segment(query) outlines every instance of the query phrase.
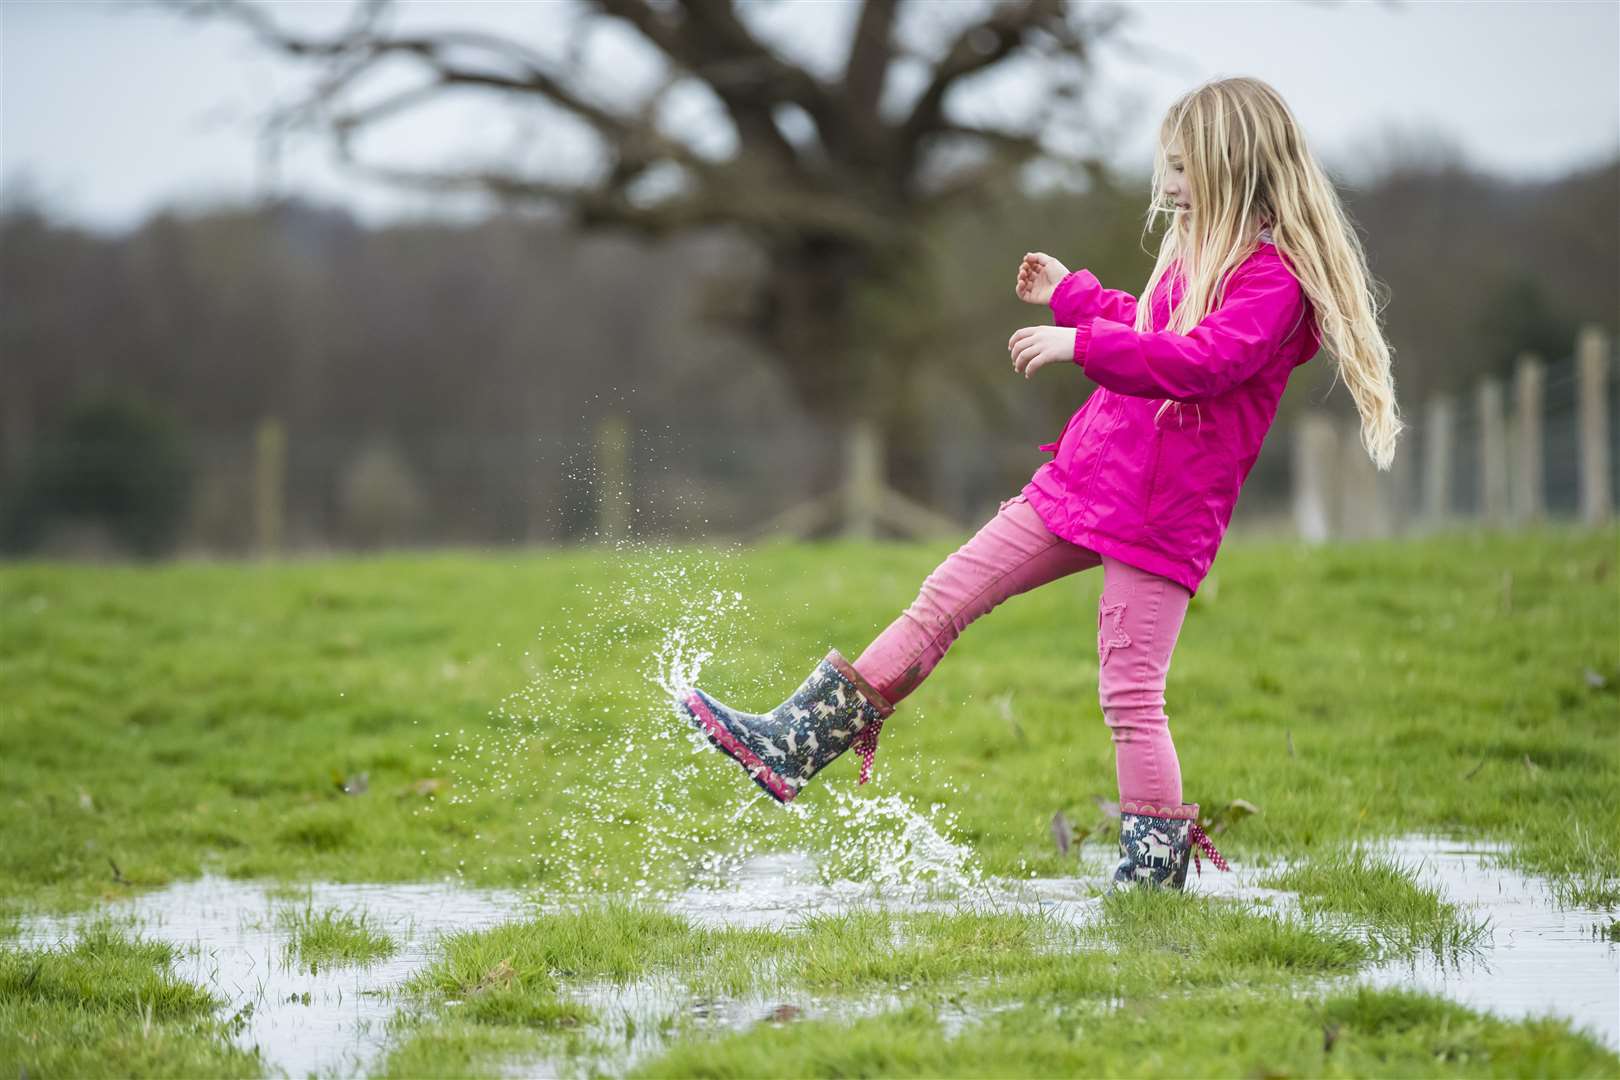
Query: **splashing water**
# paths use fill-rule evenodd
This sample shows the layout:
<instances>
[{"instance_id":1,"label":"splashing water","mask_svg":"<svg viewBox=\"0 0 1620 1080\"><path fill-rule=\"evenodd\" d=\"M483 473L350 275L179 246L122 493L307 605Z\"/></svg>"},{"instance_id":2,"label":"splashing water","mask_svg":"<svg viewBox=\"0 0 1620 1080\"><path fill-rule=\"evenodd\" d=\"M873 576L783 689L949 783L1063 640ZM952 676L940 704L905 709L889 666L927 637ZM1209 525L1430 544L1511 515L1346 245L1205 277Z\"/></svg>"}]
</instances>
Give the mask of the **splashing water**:
<instances>
[{"instance_id":1,"label":"splashing water","mask_svg":"<svg viewBox=\"0 0 1620 1080\"><path fill-rule=\"evenodd\" d=\"M937 891L961 890L984 880L970 849L951 838L957 819L939 802L922 811L905 794L857 795L836 767L821 775L816 790L786 807L774 803L693 727L675 703L675 692L695 685L711 662L725 669L724 697L757 712L772 707L803 672L785 670L786 658L760 657L756 636L761 620L749 607L739 544L679 548L649 541L623 540L581 581L559 624L539 630L541 660L530 682L496 707L490 732L465 732L447 752L455 789L448 803L476 815L479 803L494 799L524 808L530 865L524 877L549 891L667 896L726 863L786 849L826 852L817 870L824 882L844 879L886 889L921 885ZM887 771L920 781L936 765L904 745L888 749L873 783L881 786ZM489 871L494 853L476 866Z\"/></svg>"}]
</instances>

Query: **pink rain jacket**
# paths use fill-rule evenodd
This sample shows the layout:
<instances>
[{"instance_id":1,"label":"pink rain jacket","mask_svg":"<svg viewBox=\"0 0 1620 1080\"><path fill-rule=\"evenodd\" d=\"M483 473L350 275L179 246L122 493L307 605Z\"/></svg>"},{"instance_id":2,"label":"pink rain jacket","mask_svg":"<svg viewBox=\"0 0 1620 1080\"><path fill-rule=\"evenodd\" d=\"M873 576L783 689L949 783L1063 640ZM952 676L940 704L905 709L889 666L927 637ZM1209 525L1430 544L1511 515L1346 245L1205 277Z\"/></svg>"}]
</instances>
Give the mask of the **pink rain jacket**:
<instances>
[{"instance_id":1,"label":"pink rain jacket","mask_svg":"<svg viewBox=\"0 0 1620 1080\"><path fill-rule=\"evenodd\" d=\"M1311 305L1266 231L1257 250L1231 273L1223 303L1187 334L1131 329L1138 300L1127 292L1103 288L1088 270L1073 271L1059 283L1049 303L1057 325L1076 327L1075 360L1099 387L1071 418L1059 440L1039 447L1054 453L1022 490L1054 535L1180 583L1194 595L1215 557L1243 483L1256 460L1292 370L1315 356L1322 342ZM1152 327L1163 327L1169 320L1164 283L1178 277L1173 266L1152 297ZM1174 279L1172 297L1179 300L1183 283Z\"/></svg>"}]
</instances>

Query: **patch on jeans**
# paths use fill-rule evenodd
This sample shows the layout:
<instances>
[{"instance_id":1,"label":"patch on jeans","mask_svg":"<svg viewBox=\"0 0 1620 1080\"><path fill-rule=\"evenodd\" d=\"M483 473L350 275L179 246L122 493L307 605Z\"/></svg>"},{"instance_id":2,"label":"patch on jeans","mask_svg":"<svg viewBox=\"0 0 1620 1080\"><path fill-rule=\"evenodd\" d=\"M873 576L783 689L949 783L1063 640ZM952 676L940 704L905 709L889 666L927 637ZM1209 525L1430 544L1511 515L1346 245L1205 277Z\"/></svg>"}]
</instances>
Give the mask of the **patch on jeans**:
<instances>
[{"instance_id":1,"label":"patch on jeans","mask_svg":"<svg viewBox=\"0 0 1620 1080\"><path fill-rule=\"evenodd\" d=\"M922 680L921 661L910 666L904 673L896 684L884 691L886 697L893 702L911 693Z\"/></svg>"},{"instance_id":2,"label":"patch on jeans","mask_svg":"<svg viewBox=\"0 0 1620 1080\"><path fill-rule=\"evenodd\" d=\"M1124 601L1113 604L1100 605L1098 621L1098 649L1100 665L1106 663L1108 657L1113 649L1131 645L1131 639L1123 627L1123 613L1126 606ZM1111 633L1105 630L1104 624L1110 614L1113 618L1113 625Z\"/></svg>"}]
</instances>

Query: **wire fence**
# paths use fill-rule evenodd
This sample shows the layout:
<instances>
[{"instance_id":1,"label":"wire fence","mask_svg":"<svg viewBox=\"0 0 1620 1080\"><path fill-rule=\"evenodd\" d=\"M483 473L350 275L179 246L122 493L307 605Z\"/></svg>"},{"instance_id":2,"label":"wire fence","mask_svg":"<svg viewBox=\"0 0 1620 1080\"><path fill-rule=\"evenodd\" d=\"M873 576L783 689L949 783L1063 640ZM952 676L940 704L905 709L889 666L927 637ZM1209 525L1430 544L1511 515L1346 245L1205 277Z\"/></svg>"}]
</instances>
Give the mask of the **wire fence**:
<instances>
[{"instance_id":1,"label":"wire fence","mask_svg":"<svg viewBox=\"0 0 1620 1080\"><path fill-rule=\"evenodd\" d=\"M118 417L92 416L84 442L51 450L31 480L0 492L0 516L11 549L90 558L135 550L230 555L394 548L555 544L625 536L689 539L760 535L761 524L784 519L850 479L849 431L803 415L649 423L637 416L606 414L557 431L419 431L393 438L362 431L306 431L269 420L257 430L190 433L181 454L168 455ZM1524 426L1517 380L1496 397L1473 392L1457 395L1444 419L1429 408L1414 410L1391 471L1377 474L1359 442L1356 421L1308 413L1273 430L1247 478L1229 528L1234 532L1283 532L1318 540L1422 531L1436 522L1524 520L1527 492L1548 519L1594 520L1588 469L1600 469L1601 519L1620 503L1620 382L1609 371L1608 342L1592 332L1581 347L1540 367L1538 423ZM1036 448L1057 431L995 432L964 425L935 432L921 448L898 447L877 479L911 493L923 520L964 533L980 526L1049 456ZM1533 431L1537 447L1519 446L1522 431ZM836 522L806 533L838 532Z\"/></svg>"},{"instance_id":2,"label":"wire fence","mask_svg":"<svg viewBox=\"0 0 1620 1080\"><path fill-rule=\"evenodd\" d=\"M1296 427L1291 465L1295 515L1301 533L1317 541L1338 536L1396 535L1469 521L1505 526L1539 519L1606 522L1620 503L1620 426L1620 381L1613 377L1607 337L1595 327L1587 327L1573 352L1549 362L1522 355L1512 380L1483 379L1463 393L1429 400L1408 423L1392 471L1375 474L1356 440L1355 425L1319 414L1307 414Z\"/></svg>"}]
</instances>

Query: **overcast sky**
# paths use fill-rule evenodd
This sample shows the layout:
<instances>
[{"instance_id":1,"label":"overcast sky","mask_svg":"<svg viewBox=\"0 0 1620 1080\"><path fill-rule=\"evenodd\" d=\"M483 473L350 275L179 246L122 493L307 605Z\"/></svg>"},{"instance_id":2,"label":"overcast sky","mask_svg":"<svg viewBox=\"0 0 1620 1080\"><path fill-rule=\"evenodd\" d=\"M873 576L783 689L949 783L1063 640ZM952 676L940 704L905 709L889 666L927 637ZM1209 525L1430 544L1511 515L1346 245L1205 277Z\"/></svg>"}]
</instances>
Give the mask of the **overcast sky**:
<instances>
[{"instance_id":1,"label":"overcast sky","mask_svg":"<svg viewBox=\"0 0 1620 1080\"><path fill-rule=\"evenodd\" d=\"M1143 164L1160 115L1177 93L1212 76L1246 74L1263 78L1281 90L1329 167L1351 171L1392 129L1418 139L1453 142L1478 167L1518 177L1545 177L1620 154L1620 2L1542 2L1167 2L1131 3L1130 39L1153 48L1152 55L1115 50L1100 57L1090 116L1118 133L1121 165ZM267 55L236 27L197 22L127 2L0 0L0 175L7 188L28 181L60 216L101 229L127 229L159 205L180 201L242 198L273 185L344 203L373 224L428 210L414 199L342 177L323 142L311 140L289 147L275 172L260 161L256 116L301 86L303 69ZM424 164L485 157L506 161L515 145L555 156L565 144L514 133L512 113L447 104L395 125L375 143L375 158ZM400 27L477 26L516 36L546 53L560 53L570 0L404 1ZM847 36L854 5L846 0L780 0L746 7L762 35L817 70L828 70ZM650 74L632 33L609 30L590 38L587 55L625 88ZM350 0L295 0L267 5L290 26L316 30L335 27L351 9ZM982 6L982 0L914 0L911 29L925 42ZM970 108L1015 112L1042 89L1026 77L1009 76L972 97ZM703 117L703 103L676 104L691 118ZM902 78L890 90L909 94Z\"/></svg>"}]
</instances>

